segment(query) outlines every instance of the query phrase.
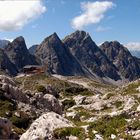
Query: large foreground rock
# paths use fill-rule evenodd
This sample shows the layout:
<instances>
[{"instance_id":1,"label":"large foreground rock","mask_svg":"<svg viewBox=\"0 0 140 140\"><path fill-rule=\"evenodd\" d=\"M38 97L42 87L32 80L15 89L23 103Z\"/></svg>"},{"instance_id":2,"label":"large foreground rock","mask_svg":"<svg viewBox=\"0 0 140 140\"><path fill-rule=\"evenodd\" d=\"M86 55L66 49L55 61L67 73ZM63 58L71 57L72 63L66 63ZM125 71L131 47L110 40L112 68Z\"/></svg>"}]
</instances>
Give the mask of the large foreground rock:
<instances>
[{"instance_id":1,"label":"large foreground rock","mask_svg":"<svg viewBox=\"0 0 140 140\"><path fill-rule=\"evenodd\" d=\"M45 94L44 96L44 94L40 92L41 93L36 93L34 97L29 100L31 100L31 104L36 106L38 109L42 109L44 113L45 112L52 111L59 114L62 114L62 105L60 101L52 95L50 94Z\"/></svg>"},{"instance_id":2,"label":"large foreground rock","mask_svg":"<svg viewBox=\"0 0 140 140\"><path fill-rule=\"evenodd\" d=\"M41 139L48 140L53 140L53 131L58 128L69 127L73 126L68 120L57 114L53 112L49 112L49 113L44 114L32 123L29 129L21 136L20 140L37 140Z\"/></svg>"},{"instance_id":3,"label":"large foreground rock","mask_svg":"<svg viewBox=\"0 0 140 140\"><path fill-rule=\"evenodd\" d=\"M23 91L23 90L16 86L16 84L13 79L7 76L1 75L0 76L0 84L1 88L4 92L4 96L9 99L13 99L19 101L27 103L29 103L29 99L26 94L27 93Z\"/></svg>"}]
</instances>

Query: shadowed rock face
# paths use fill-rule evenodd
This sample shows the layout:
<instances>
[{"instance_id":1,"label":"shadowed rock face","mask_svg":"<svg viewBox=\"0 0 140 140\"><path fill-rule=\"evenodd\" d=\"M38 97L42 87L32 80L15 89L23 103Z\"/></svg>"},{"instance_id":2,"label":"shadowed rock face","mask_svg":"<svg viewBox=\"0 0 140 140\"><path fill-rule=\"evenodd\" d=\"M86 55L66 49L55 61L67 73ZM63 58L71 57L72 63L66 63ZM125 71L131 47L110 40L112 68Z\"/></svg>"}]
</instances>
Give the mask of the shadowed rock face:
<instances>
[{"instance_id":1,"label":"shadowed rock face","mask_svg":"<svg viewBox=\"0 0 140 140\"><path fill-rule=\"evenodd\" d=\"M7 56L1 48L0 50L0 70L4 71L12 75L16 75L18 72L18 71L13 63L11 63L11 62Z\"/></svg>"},{"instance_id":2,"label":"shadowed rock face","mask_svg":"<svg viewBox=\"0 0 140 140\"><path fill-rule=\"evenodd\" d=\"M130 80L134 80L140 77L140 62L138 58L132 56L130 52L122 45L119 42L115 41L113 42L107 42L103 43L100 47L102 51L106 54L108 58L116 67L121 75L126 78Z\"/></svg>"},{"instance_id":3,"label":"shadowed rock face","mask_svg":"<svg viewBox=\"0 0 140 140\"><path fill-rule=\"evenodd\" d=\"M26 46L24 38L20 36L20 37L17 38L12 42L7 45L4 50L7 55L13 64L15 64L15 66L16 66L18 70L20 70L26 65L35 65L39 63L36 62L36 58L32 55L29 52Z\"/></svg>"},{"instance_id":4,"label":"shadowed rock face","mask_svg":"<svg viewBox=\"0 0 140 140\"><path fill-rule=\"evenodd\" d=\"M107 57L101 50L101 49L97 47L97 46L92 40L88 33L87 33L83 31L76 31L76 32L66 37L63 41L66 46L71 50L71 52L75 58L79 61L82 66L86 68L89 72L94 73L99 76L101 77L105 77L106 76L111 78L112 79L116 80L120 79L119 75L117 74L117 70L113 64L110 61Z\"/></svg>"},{"instance_id":5,"label":"shadowed rock face","mask_svg":"<svg viewBox=\"0 0 140 140\"><path fill-rule=\"evenodd\" d=\"M39 45L34 45L32 46L28 49L30 53L30 54L34 55L36 51L36 50Z\"/></svg>"},{"instance_id":6,"label":"shadowed rock face","mask_svg":"<svg viewBox=\"0 0 140 140\"><path fill-rule=\"evenodd\" d=\"M66 76L73 75L83 75L84 73L80 65L77 61L72 55L67 47L63 44L55 32L54 34L53 34L45 39L40 45L37 49L35 54L36 54L37 57L41 59L43 64L47 67L47 71L48 71L53 74L68 75Z\"/></svg>"}]
</instances>

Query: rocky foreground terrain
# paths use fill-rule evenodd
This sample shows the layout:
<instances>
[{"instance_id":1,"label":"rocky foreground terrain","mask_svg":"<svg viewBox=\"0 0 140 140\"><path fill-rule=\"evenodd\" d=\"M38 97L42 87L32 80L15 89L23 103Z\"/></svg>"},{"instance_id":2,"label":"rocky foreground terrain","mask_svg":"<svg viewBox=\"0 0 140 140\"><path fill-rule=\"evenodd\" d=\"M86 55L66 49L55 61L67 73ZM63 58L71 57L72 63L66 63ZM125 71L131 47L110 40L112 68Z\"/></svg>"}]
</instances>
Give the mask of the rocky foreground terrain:
<instances>
[{"instance_id":1,"label":"rocky foreground terrain","mask_svg":"<svg viewBox=\"0 0 140 140\"><path fill-rule=\"evenodd\" d=\"M128 84L121 86L116 86L85 78L81 77L67 77L55 75L49 77L42 74L38 74L34 75L18 76L14 78L10 78L9 76L0 75L0 139L31 140L114 140L140 140L140 81L139 79Z\"/></svg>"}]
</instances>

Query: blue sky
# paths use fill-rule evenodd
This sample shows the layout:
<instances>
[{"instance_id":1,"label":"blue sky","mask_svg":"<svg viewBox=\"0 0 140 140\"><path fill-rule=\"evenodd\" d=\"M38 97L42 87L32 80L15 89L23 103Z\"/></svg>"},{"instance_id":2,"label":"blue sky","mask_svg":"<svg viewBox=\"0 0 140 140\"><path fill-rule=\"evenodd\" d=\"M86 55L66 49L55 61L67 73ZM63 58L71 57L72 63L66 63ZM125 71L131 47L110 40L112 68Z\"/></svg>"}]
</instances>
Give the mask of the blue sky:
<instances>
[{"instance_id":1,"label":"blue sky","mask_svg":"<svg viewBox=\"0 0 140 140\"><path fill-rule=\"evenodd\" d=\"M75 18L80 16L84 14L81 3L86 6L88 2L89 3L88 7L93 16L95 16L94 8L92 12L92 6L94 7L93 3L98 2L95 0L44 0L41 4L40 0L30 0L33 1L39 1L40 6L38 6L40 10L33 12L37 15L34 15L32 12L31 17L27 17L26 16L27 20L20 19L20 24L18 23L18 27L14 26L16 21L12 22L14 24L11 24L12 18L11 18L9 23L8 21L10 17L7 17L8 20L5 20L5 17L1 18L2 9L0 8L0 22L4 24L0 24L0 39L13 39L20 35L24 36L28 47L34 44L37 44L42 42L44 38L55 32L58 34L61 39L78 29L82 30L89 32L93 40L98 44L103 43L101 42L108 41L117 40L122 43L125 44L133 42L140 43L140 0L119 0L105 1L111 3L112 5L102 12L103 17L97 22L89 19L89 22L85 25L83 22L83 26L77 25L79 28L72 27L72 22ZM98 0L99 3L106 2L103 0ZM11 12L9 8L7 13L7 14ZM21 11L16 10L16 14ZM140 49L139 45L136 49ZM0 2L0 6L3 5ZM27 15L29 12L27 9ZM8 25L12 25L9 28ZM31 10L32 6L31 5L30 12ZM79 24L78 20L77 24ZM24 12L24 6L23 9Z\"/></svg>"}]
</instances>

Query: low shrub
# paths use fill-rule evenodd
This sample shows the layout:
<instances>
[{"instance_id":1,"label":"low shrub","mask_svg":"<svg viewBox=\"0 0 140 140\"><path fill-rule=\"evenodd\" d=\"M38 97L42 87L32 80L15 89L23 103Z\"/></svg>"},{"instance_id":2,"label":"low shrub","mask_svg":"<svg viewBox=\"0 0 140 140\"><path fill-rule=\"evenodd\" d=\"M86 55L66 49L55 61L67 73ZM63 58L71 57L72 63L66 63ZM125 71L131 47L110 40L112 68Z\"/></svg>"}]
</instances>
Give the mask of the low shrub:
<instances>
[{"instance_id":1,"label":"low shrub","mask_svg":"<svg viewBox=\"0 0 140 140\"><path fill-rule=\"evenodd\" d=\"M37 89L38 93L39 92L45 93L46 92L46 88L42 85L38 85L36 89Z\"/></svg>"},{"instance_id":2,"label":"low shrub","mask_svg":"<svg viewBox=\"0 0 140 140\"><path fill-rule=\"evenodd\" d=\"M74 100L67 99L62 102L62 103L64 107L64 109L67 109L77 104L75 102Z\"/></svg>"},{"instance_id":3,"label":"low shrub","mask_svg":"<svg viewBox=\"0 0 140 140\"><path fill-rule=\"evenodd\" d=\"M26 129L28 126L30 122L30 117L26 114L23 112L18 112L20 113L20 117L18 117L13 114L13 116L9 119L12 121L13 125L17 126L15 127Z\"/></svg>"},{"instance_id":4,"label":"low shrub","mask_svg":"<svg viewBox=\"0 0 140 140\"><path fill-rule=\"evenodd\" d=\"M64 93L62 94L65 96L73 96L77 95L90 96L94 95L94 93L85 88L79 87L70 87L66 88Z\"/></svg>"}]
</instances>

